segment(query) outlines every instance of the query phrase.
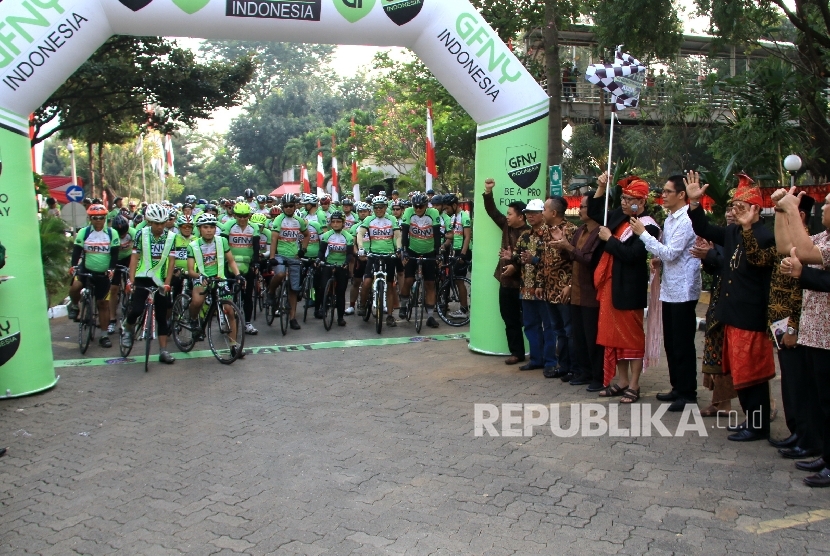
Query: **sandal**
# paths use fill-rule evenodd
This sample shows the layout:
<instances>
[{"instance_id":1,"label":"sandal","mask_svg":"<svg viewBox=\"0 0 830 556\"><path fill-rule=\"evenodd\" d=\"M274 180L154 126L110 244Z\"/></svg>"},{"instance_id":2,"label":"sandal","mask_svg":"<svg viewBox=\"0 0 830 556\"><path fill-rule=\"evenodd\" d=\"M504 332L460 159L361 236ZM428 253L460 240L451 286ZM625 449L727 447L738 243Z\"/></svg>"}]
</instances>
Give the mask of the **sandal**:
<instances>
[{"instance_id":1,"label":"sandal","mask_svg":"<svg viewBox=\"0 0 830 556\"><path fill-rule=\"evenodd\" d=\"M616 384L614 384L607 387L598 394L599 397L614 397L623 395L625 389Z\"/></svg>"},{"instance_id":2,"label":"sandal","mask_svg":"<svg viewBox=\"0 0 830 556\"><path fill-rule=\"evenodd\" d=\"M627 404L636 403L639 399L640 389L635 390L631 388L626 388L619 403Z\"/></svg>"},{"instance_id":3,"label":"sandal","mask_svg":"<svg viewBox=\"0 0 830 556\"><path fill-rule=\"evenodd\" d=\"M713 417L717 416L724 417L728 416L729 412L722 410L717 409L715 406L711 405L710 406L700 411L700 415L703 417Z\"/></svg>"}]
</instances>

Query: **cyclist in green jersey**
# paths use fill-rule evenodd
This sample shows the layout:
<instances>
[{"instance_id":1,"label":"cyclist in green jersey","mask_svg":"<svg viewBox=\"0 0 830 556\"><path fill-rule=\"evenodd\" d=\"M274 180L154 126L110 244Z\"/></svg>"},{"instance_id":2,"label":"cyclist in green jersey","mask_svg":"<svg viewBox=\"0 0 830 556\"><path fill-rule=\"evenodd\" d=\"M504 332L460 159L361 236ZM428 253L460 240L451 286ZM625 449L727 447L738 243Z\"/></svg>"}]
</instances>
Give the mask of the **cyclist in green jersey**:
<instances>
[{"instance_id":1,"label":"cyclist in green jersey","mask_svg":"<svg viewBox=\"0 0 830 556\"><path fill-rule=\"evenodd\" d=\"M453 194L443 196L443 203L448 216L450 216L450 228L453 236L444 242L453 252L456 258L454 273L456 279L466 277L471 256L469 249L472 232L472 226L469 214L460 208L457 196ZM455 318L465 318L470 308L466 306L467 292L466 283L462 280L456 280L460 301L460 308L448 316Z\"/></svg>"},{"instance_id":2,"label":"cyclist in green jersey","mask_svg":"<svg viewBox=\"0 0 830 556\"><path fill-rule=\"evenodd\" d=\"M345 315L353 315L355 312L355 306L357 302L359 294L359 290L362 283L366 265L366 261L360 259L356 256L357 250L356 243L353 249L354 255L350 271L352 278L352 286L350 292L350 305L346 310ZM369 216L371 212L371 205L359 200L355 205L357 216L354 223L347 229L354 239L356 238L358 231L363 220Z\"/></svg>"},{"instance_id":3,"label":"cyclist in green jersey","mask_svg":"<svg viewBox=\"0 0 830 556\"><path fill-rule=\"evenodd\" d=\"M224 271L227 267L242 288L245 281L232 254L227 239L216 234L217 228L217 220L213 214L203 212L196 220L199 230L200 237L191 242L187 251L188 276L194 280L193 294L188 308L191 321L191 328L195 329L199 327L198 317L206 298L204 294L205 285L204 278L216 278L225 279L229 274ZM231 329L230 338L237 338L236 319L230 317L229 321ZM227 307L225 313L232 317L232 311Z\"/></svg>"},{"instance_id":4,"label":"cyclist in green jersey","mask_svg":"<svg viewBox=\"0 0 830 556\"><path fill-rule=\"evenodd\" d=\"M182 213L178 217L176 222L178 233L175 238L173 250L176 257L176 263L174 269L174 274L171 284L173 288L173 300L182 293L188 268L187 261L187 249L189 245L196 237L194 234L194 218L190 215Z\"/></svg>"},{"instance_id":5,"label":"cyclist in green jersey","mask_svg":"<svg viewBox=\"0 0 830 556\"><path fill-rule=\"evenodd\" d=\"M395 255L400 257L401 249L401 232L397 220L392 216L387 215L388 203L386 197L378 196L373 199L372 206L374 214L366 218L360 225L357 236L358 256L367 259L366 254ZM364 274L363 287L361 294L361 305L359 314L366 310L367 301L372 288L375 270L380 264L386 273L387 287L387 326L393 327L397 325L393 314L395 305L394 284L396 277L396 261L387 258L381 259L373 258L368 260Z\"/></svg>"},{"instance_id":6,"label":"cyclist in green jersey","mask_svg":"<svg viewBox=\"0 0 830 556\"><path fill-rule=\"evenodd\" d=\"M269 301L273 309L277 307L275 292L287 275L289 282L290 324L291 329L297 330L301 328L296 318L297 295L301 288L301 259L305 254L310 235L306 220L294 216L299 199L295 194L287 194L283 196L282 207L282 213L273 221L271 241L272 264L275 268L275 273L268 290Z\"/></svg>"},{"instance_id":7,"label":"cyclist in green jersey","mask_svg":"<svg viewBox=\"0 0 830 556\"><path fill-rule=\"evenodd\" d=\"M341 211L344 215L344 229L348 230L357 222L357 218L354 212L355 208L354 201L350 198L346 197L342 202L342 206Z\"/></svg>"},{"instance_id":8,"label":"cyclist in green jersey","mask_svg":"<svg viewBox=\"0 0 830 556\"><path fill-rule=\"evenodd\" d=\"M120 244L119 248L117 265L125 267L129 267L130 260L132 253L133 242L136 234L135 230L129 226L129 221L122 215L117 215L112 223L112 228L118 234ZM115 268L111 282L109 301L110 315L107 331L110 335L115 332L117 321L118 298L122 279L122 270L119 268Z\"/></svg>"},{"instance_id":9,"label":"cyclist in green jersey","mask_svg":"<svg viewBox=\"0 0 830 556\"><path fill-rule=\"evenodd\" d=\"M320 233L327 231L326 213L322 210L318 208L318 197L314 194L304 194L302 200L304 206L304 210L301 216L308 222L317 222L320 226Z\"/></svg>"},{"instance_id":10,"label":"cyclist in green jersey","mask_svg":"<svg viewBox=\"0 0 830 556\"><path fill-rule=\"evenodd\" d=\"M170 333L168 315L172 305L169 295L172 290L171 284L176 258L173 249L176 235L168 230L169 211L158 204L150 204L145 211L145 217L149 225L136 234L130 266L130 275L127 284L127 291L132 293L121 345L128 347L132 346L136 322L144 310L149 287L158 287L154 300L155 308L154 313L156 319L160 349L159 360L170 365L176 360L166 349Z\"/></svg>"},{"instance_id":11,"label":"cyclist in green jersey","mask_svg":"<svg viewBox=\"0 0 830 556\"><path fill-rule=\"evenodd\" d=\"M417 194L413 197L411 209L407 209L402 225L402 245L404 250L405 264L405 276L401 291L401 301L400 318L406 318L409 305L409 295L414 282L417 269L416 257L435 258L441 246L440 225L440 214L433 208L429 208L426 195ZM427 315L427 325L432 328L438 328L438 323L433 314L436 301L436 288L437 264L435 260L422 262L425 294L425 307Z\"/></svg>"},{"instance_id":12,"label":"cyclist in green jersey","mask_svg":"<svg viewBox=\"0 0 830 556\"><path fill-rule=\"evenodd\" d=\"M92 204L87 212L91 224L78 232L73 248L71 259L70 274L74 276L75 267L80 265L81 272L91 274L87 287L92 287L99 314L99 323L102 333L99 343L100 347L110 348L112 344L108 336L108 324L110 312L109 300L112 272L117 264L120 241L117 233L106 226L107 210L102 204ZM69 319L77 320L79 310L78 305L85 280L75 280L69 289L70 304L68 308Z\"/></svg>"},{"instance_id":13,"label":"cyclist in green jersey","mask_svg":"<svg viewBox=\"0 0 830 556\"><path fill-rule=\"evenodd\" d=\"M256 335L258 331L251 322L253 307L253 290L255 286L254 269L259 263L259 231L258 226L252 226L249 222L252 212L250 205L242 201L234 206L235 221L230 221L221 226L222 236L227 237L231 252L245 280L246 285L243 296L243 309L245 320L245 333L251 335Z\"/></svg>"},{"instance_id":14,"label":"cyclist in green jersey","mask_svg":"<svg viewBox=\"0 0 830 556\"><path fill-rule=\"evenodd\" d=\"M123 207L123 198L119 196L116 196L113 202L112 208L107 216L107 225L111 226L114 219L120 214Z\"/></svg>"},{"instance_id":15,"label":"cyclist in green jersey","mask_svg":"<svg viewBox=\"0 0 830 556\"><path fill-rule=\"evenodd\" d=\"M345 297L349 276L348 268L352 258L354 241L353 236L344 229L345 220L343 212L335 211L331 214L330 224L332 228L322 236L320 241L319 260L338 266L335 268L326 268L322 275L321 283L326 284L333 274L336 276L337 287L336 295L337 303L338 326L345 326L347 322L343 319L345 312ZM319 292L317 297L323 297Z\"/></svg>"}]
</instances>

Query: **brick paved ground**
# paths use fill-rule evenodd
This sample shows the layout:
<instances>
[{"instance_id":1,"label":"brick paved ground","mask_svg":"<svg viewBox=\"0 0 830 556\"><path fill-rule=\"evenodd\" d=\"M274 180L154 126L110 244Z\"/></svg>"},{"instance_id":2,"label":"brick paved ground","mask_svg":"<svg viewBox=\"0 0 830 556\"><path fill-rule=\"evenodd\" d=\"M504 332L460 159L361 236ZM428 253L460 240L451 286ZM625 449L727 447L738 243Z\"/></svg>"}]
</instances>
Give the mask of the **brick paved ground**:
<instances>
[{"instance_id":1,"label":"brick paved ground","mask_svg":"<svg viewBox=\"0 0 830 556\"><path fill-rule=\"evenodd\" d=\"M596 401L583 390L503 365L501 359L470 354L462 340L384 347L337 349L253 357L227 368L208 358L155 367L146 375L138 365L61 369L58 387L41 395L0 402L0 445L9 445L9 454L0 460L0 553L248 554L668 554L797 554L830 551L830 490L812 490L800 484L803 475L765 443L734 444L719 430L707 438L558 438L541 428L533 438L474 437L473 403L562 403ZM368 326L351 321L347 331L324 332L318 323L285 338L289 342L372 336ZM73 359L74 328L63 322L53 324L56 357ZM645 403L668 382L663 369L643 379ZM262 345L283 340L270 332L255 338ZM772 424L777 437L784 434L782 417ZM387 333L412 334L407 324ZM678 416L663 419L672 431ZM104 350L94 347L89 355L100 358Z\"/></svg>"}]
</instances>

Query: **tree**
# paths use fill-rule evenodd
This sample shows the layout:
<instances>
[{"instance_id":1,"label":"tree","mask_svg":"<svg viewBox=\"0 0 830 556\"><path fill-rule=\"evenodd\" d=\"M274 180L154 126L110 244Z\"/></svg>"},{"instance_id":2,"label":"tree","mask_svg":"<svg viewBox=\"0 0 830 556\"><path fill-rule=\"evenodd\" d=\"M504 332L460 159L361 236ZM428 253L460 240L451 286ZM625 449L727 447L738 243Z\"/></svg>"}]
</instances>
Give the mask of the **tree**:
<instances>
[{"instance_id":1,"label":"tree","mask_svg":"<svg viewBox=\"0 0 830 556\"><path fill-rule=\"evenodd\" d=\"M57 134L79 136L92 143L119 142L130 125L155 128L165 133L173 131L182 126L194 126L197 119L208 118L215 108L235 106L241 102L241 90L253 76L254 64L250 58L244 57L229 63L219 62L197 63L192 52L176 47L174 42L162 38L117 36L110 39L91 56L34 114L35 144ZM149 118L145 108L151 105L158 107ZM57 118L60 123L52 127Z\"/></svg>"},{"instance_id":2,"label":"tree","mask_svg":"<svg viewBox=\"0 0 830 556\"><path fill-rule=\"evenodd\" d=\"M814 153L804 161L816 180L826 180L830 173L830 127L828 123L829 108L824 93L830 73L830 9L826 0L744 0L740 2L723 2L716 0L696 0L699 12L710 17L712 33L735 44L740 44L763 50L793 65L798 83L799 123L805 132ZM792 39L797 47L790 49L780 43ZM786 21L790 26L782 25Z\"/></svg>"},{"instance_id":3,"label":"tree","mask_svg":"<svg viewBox=\"0 0 830 556\"><path fill-rule=\"evenodd\" d=\"M236 60L250 58L256 63L256 72L244 90L253 105L261 103L273 93L285 87L299 76L316 74L322 76L324 67L329 63L335 47L330 45L286 43L263 41L224 41L210 40L204 42L200 48L201 52L210 57L232 63Z\"/></svg>"}]
</instances>

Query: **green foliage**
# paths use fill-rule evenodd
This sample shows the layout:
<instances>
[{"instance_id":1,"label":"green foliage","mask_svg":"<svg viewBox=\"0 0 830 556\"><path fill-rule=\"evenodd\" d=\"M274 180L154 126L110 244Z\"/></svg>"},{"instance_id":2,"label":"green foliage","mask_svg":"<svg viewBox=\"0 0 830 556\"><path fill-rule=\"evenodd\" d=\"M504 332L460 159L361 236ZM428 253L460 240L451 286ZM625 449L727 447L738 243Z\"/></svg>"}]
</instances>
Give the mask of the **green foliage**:
<instances>
[{"instance_id":1,"label":"green foliage","mask_svg":"<svg viewBox=\"0 0 830 556\"><path fill-rule=\"evenodd\" d=\"M617 45L623 44L626 50L641 59L648 60L652 58L667 59L675 57L682 41L683 30L681 21L672 0L599 0L596 5L593 15L595 32L600 48L613 52Z\"/></svg>"},{"instance_id":2,"label":"green foliage","mask_svg":"<svg viewBox=\"0 0 830 556\"><path fill-rule=\"evenodd\" d=\"M72 246L72 241L64 233L66 226L65 222L59 218L49 217L44 216L39 224L41 253L44 275L44 283L50 302L53 295L62 290L66 284Z\"/></svg>"},{"instance_id":3,"label":"green foliage","mask_svg":"<svg viewBox=\"0 0 830 556\"><path fill-rule=\"evenodd\" d=\"M194 126L198 118L207 118L215 108L236 106L241 100L241 90L253 76L254 62L245 56L227 63L216 61L197 63L192 52L177 48L174 42L162 38L117 36L110 39L101 47L35 112L36 144L58 133L74 136L90 143L122 143L136 136L132 126L151 126L164 132L173 131L181 126ZM152 105L157 108L149 116L146 107ZM55 119L59 120L58 126L50 127Z\"/></svg>"}]
</instances>

